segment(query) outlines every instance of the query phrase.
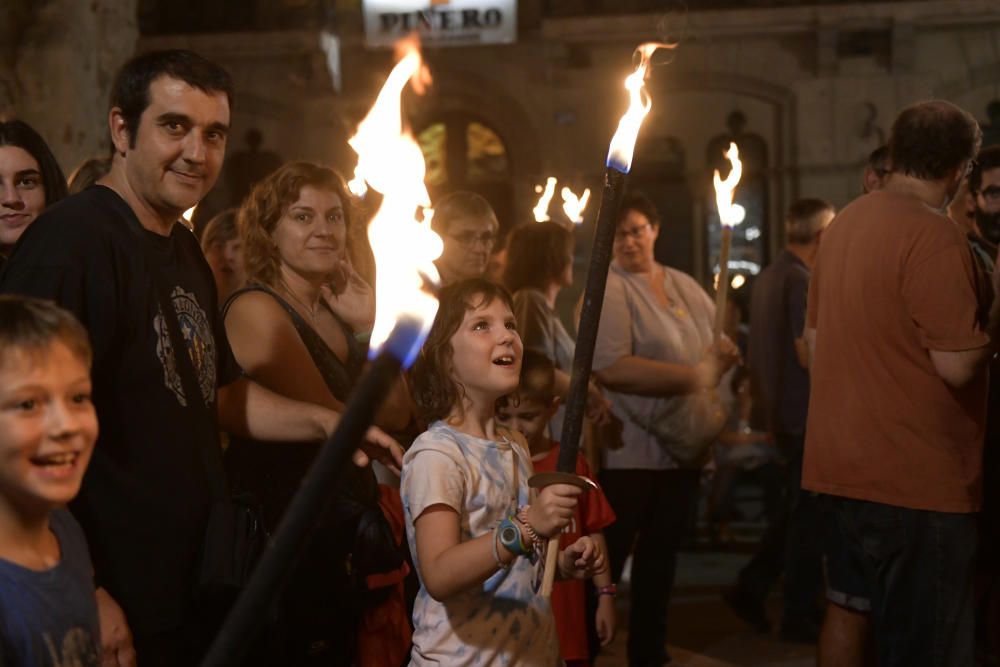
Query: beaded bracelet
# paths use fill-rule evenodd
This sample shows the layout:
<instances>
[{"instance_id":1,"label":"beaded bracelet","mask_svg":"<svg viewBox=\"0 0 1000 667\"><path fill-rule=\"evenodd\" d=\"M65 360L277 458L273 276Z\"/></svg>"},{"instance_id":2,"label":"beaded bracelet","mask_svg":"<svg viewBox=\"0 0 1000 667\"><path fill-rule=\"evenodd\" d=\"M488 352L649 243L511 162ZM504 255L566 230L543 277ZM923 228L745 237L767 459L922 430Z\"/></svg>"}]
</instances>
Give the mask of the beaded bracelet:
<instances>
[{"instance_id":1,"label":"beaded bracelet","mask_svg":"<svg viewBox=\"0 0 1000 667\"><path fill-rule=\"evenodd\" d=\"M516 517L523 526L536 551L541 551L545 543L536 532L530 524L527 517L528 506L520 506Z\"/></svg>"}]
</instances>

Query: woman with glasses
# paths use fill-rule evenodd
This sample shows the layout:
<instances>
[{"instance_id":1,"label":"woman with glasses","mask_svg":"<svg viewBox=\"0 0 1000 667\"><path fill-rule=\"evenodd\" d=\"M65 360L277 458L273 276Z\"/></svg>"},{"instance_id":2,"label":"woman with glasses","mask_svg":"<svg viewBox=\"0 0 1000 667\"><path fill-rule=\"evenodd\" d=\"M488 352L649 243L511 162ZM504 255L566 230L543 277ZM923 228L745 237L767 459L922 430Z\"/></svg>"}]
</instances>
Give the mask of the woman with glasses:
<instances>
[{"instance_id":1,"label":"woman with glasses","mask_svg":"<svg viewBox=\"0 0 1000 667\"><path fill-rule=\"evenodd\" d=\"M630 665L665 665L671 661L666 651L668 602L674 579L677 550L696 505L700 474L710 444L721 431L726 417L716 393L723 375L738 359L736 348L727 338L713 346L714 303L692 277L655 261L653 248L661 227L655 206L643 196L628 196L623 203L618 218L593 367L612 402L614 414L623 421L622 442L618 449L605 449L601 485L619 520L605 530L614 581L618 579L634 543L628 657Z\"/></svg>"},{"instance_id":2,"label":"woman with glasses","mask_svg":"<svg viewBox=\"0 0 1000 667\"><path fill-rule=\"evenodd\" d=\"M444 243L442 255L436 262L443 286L469 278L479 278L485 274L500 225L489 202L478 194L462 191L449 194L435 204L431 226L441 237Z\"/></svg>"}]
</instances>

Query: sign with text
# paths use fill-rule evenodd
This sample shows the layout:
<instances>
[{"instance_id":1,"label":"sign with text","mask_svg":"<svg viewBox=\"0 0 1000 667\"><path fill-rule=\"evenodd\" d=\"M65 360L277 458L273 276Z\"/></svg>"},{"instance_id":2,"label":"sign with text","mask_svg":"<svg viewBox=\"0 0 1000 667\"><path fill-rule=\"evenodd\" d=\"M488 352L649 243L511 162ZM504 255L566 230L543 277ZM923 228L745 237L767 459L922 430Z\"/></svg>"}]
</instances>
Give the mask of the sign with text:
<instances>
[{"instance_id":1,"label":"sign with text","mask_svg":"<svg viewBox=\"0 0 1000 667\"><path fill-rule=\"evenodd\" d=\"M418 34L423 46L459 46L512 43L516 40L516 0L363 0L366 44L373 47L389 47L415 30Z\"/></svg>"}]
</instances>

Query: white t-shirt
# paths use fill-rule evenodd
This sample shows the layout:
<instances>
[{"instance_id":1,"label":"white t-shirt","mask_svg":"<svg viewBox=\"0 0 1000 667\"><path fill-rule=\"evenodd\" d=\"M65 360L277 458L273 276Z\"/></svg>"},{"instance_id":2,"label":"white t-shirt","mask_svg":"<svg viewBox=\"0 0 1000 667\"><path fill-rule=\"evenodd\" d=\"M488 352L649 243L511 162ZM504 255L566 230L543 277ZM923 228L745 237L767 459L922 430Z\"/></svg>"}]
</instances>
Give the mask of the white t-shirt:
<instances>
[{"instance_id":1,"label":"white t-shirt","mask_svg":"<svg viewBox=\"0 0 1000 667\"><path fill-rule=\"evenodd\" d=\"M549 601L539 595L542 562L517 557L509 570L499 570L481 585L439 603L428 594L422 580L413 613L414 631L410 665L486 666L491 665L515 665L529 667L547 667L560 664L557 635ZM407 534L413 560L420 574L413 521L434 504L445 504L459 513L462 542L490 533L503 517L531 501L527 482L532 473L531 460L520 434L502 433L503 441L489 441L461 433L439 420L417 438L404 457L401 484Z\"/></svg>"}]
</instances>

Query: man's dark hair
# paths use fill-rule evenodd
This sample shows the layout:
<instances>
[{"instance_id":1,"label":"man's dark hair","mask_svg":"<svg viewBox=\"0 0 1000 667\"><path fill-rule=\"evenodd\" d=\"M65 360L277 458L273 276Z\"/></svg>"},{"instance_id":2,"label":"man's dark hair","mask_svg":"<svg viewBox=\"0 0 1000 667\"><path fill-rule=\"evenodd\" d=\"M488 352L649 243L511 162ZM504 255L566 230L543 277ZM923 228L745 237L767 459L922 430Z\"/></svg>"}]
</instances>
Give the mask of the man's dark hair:
<instances>
[{"instance_id":1,"label":"man's dark hair","mask_svg":"<svg viewBox=\"0 0 1000 667\"><path fill-rule=\"evenodd\" d=\"M110 106L120 108L129 137L130 146L134 148L141 115L151 102L149 92L151 83L162 75L183 81L193 87L207 93L225 93L232 112L234 91L231 76L223 67L191 51L185 50L163 50L143 54L130 59L118 73L112 88Z\"/></svg>"},{"instance_id":2,"label":"man's dark hair","mask_svg":"<svg viewBox=\"0 0 1000 667\"><path fill-rule=\"evenodd\" d=\"M975 194L979 193L982 183L983 172L1000 167L1000 145L994 145L983 149L977 156L972 169L968 177L968 183L970 192Z\"/></svg>"},{"instance_id":3,"label":"man's dark hair","mask_svg":"<svg viewBox=\"0 0 1000 667\"><path fill-rule=\"evenodd\" d=\"M7 120L0 119L0 146L11 146L20 148L32 156L38 164L44 190L46 208L67 195L67 186L65 177L56 159L45 141L30 125L17 119Z\"/></svg>"},{"instance_id":4,"label":"man's dark hair","mask_svg":"<svg viewBox=\"0 0 1000 667\"><path fill-rule=\"evenodd\" d=\"M889 141L889 156L893 172L900 173L920 179L933 181L943 179L974 157L979 149L982 136L978 123L969 113L946 101L934 100L913 105L903 110L897 117L893 124Z\"/></svg>"},{"instance_id":5,"label":"man's dark hair","mask_svg":"<svg viewBox=\"0 0 1000 667\"><path fill-rule=\"evenodd\" d=\"M790 206L786 218L786 241L793 243L806 244L814 240L823 228L819 220L819 214L828 211L835 212L835 207L828 201L817 198L804 198L796 201Z\"/></svg>"},{"instance_id":6,"label":"man's dark hair","mask_svg":"<svg viewBox=\"0 0 1000 667\"><path fill-rule=\"evenodd\" d=\"M630 209L645 216L653 227L659 226L660 222L660 217L656 206L651 200L641 193L637 192L633 192L625 195L621 204L616 224L620 224L625 218Z\"/></svg>"}]
</instances>

